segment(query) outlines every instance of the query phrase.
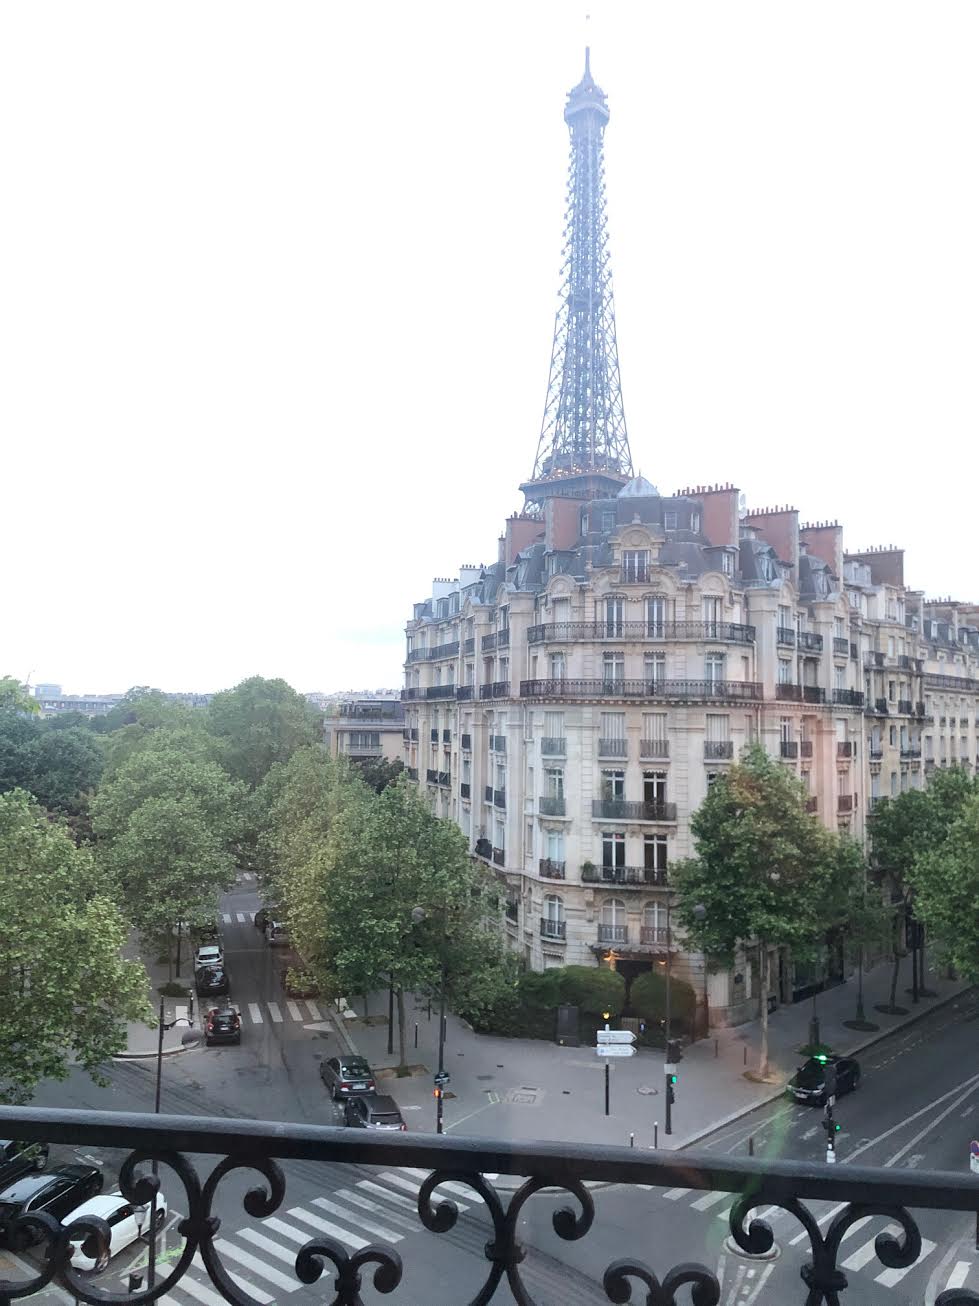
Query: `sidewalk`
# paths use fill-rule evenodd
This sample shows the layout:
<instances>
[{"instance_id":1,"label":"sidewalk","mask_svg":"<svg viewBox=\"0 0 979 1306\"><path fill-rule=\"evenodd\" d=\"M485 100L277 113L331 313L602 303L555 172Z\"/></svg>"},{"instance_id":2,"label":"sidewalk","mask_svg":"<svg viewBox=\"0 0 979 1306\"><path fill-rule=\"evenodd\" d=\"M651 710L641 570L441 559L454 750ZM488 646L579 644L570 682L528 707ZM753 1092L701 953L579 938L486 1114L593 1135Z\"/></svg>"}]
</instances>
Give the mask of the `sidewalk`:
<instances>
[{"instance_id":1,"label":"sidewalk","mask_svg":"<svg viewBox=\"0 0 979 1306\"><path fill-rule=\"evenodd\" d=\"M757 1068L760 1043L760 1021L721 1031L686 1048L678 1072L672 1136L665 1136L663 1051L639 1050L635 1056L610 1061L610 1114L605 1116L604 1059L597 1056L590 1041L577 1048L562 1048L551 1042L480 1036L452 1015L448 1015L444 1060L451 1077L444 1102L444 1128L499 1141L567 1141L630 1146L672 1148L687 1146L720 1125L782 1094L786 1079L802 1061L797 1049L807 1041L813 1003L780 1007L769 1019L769 1056L774 1082L755 1083L743 1073ZM424 1070L403 1080L383 1072L398 1063L397 1027L393 1056L387 1055L387 993L371 997L370 1015L386 1017L378 1024L333 1015L344 1041L367 1058L378 1073L378 1091L392 1094L402 1108L409 1130L435 1131L433 1076L438 1063L438 1010L406 995L407 1062ZM874 1006L888 1001L892 966L888 962L864 974L864 1015L880 1029L855 1032L842 1023L855 1017L856 978L817 996L822 1041L839 1053L854 1053L970 989L928 969L925 986L936 995L913 1004L906 990L911 968L903 962L896 1000L907 1015L882 1014ZM363 1016L362 999L350 1004Z\"/></svg>"},{"instance_id":2,"label":"sidewalk","mask_svg":"<svg viewBox=\"0 0 979 1306\"><path fill-rule=\"evenodd\" d=\"M156 1058L159 1046L159 1031L155 1023L151 1026L138 1022L128 1022L126 1048L113 1059ZM141 955L137 938L133 935L123 951L126 959L142 959L148 975L147 995L151 1007L158 1018L160 998L159 986L166 983L169 974L167 964ZM164 997L164 1023L170 1023L179 1017L187 1017L193 1012L197 1040L188 1046L196 1046L200 1041L199 1005L196 996L190 997ZM190 1027L185 1022L163 1032L163 1056L178 1054L188 1049L183 1040ZM193 980L190 957L187 953L187 943L185 939L180 980L174 981L184 985L189 995L193 990Z\"/></svg>"}]
</instances>

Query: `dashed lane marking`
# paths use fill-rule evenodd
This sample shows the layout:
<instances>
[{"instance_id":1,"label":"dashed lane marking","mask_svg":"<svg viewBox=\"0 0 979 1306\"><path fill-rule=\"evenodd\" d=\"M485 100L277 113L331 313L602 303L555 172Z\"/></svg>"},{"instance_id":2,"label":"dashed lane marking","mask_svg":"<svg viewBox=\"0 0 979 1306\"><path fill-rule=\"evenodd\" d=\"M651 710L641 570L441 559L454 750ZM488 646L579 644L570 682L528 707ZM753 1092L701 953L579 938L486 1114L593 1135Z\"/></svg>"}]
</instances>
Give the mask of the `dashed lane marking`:
<instances>
[{"instance_id":1,"label":"dashed lane marking","mask_svg":"<svg viewBox=\"0 0 979 1306\"><path fill-rule=\"evenodd\" d=\"M691 1204L692 1208L701 1211L705 1211L719 1202L730 1198L731 1194L727 1190L718 1192L709 1192L699 1199Z\"/></svg>"},{"instance_id":2,"label":"dashed lane marking","mask_svg":"<svg viewBox=\"0 0 979 1306\"><path fill-rule=\"evenodd\" d=\"M277 1003L268 1001L267 1006L273 1022L280 1023L283 1021L283 1016Z\"/></svg>"},{"instance_id":3,"label":"dashed lane marking","mask_svg":"<svg viewBox=\"0 0 979 1306\"><path fill-rule=\"evenodd\" d=\"M306 999L306 1005L314 1021L321 1021L322 1017L317 1004L313 1001Z\"/></svg>"},{"instance_id":4,"label":"dashed lane marking","mask_svg":"<svg viewBox=\"0 0 979 1306\"><path fill-rule=\"evenodd\" d=\"M286 1005L292 1019L296 1021L301 1021L303 1018L296 1002L292 1000L287 1000Z\"/></svg>"},{"instance_id":5,"label":"dashed lane marking","mask_svg":"<svg viewBox=\"0 0 979 1306\"><path fill-rule=\"evenodd\" d=\"M259 1005L256 1003L252 1002L248 1004L250 1017L254 1023L259 1024L264 1023L262 1014Z\"/></svg>"},{"instance_id":6,"label":"dashed lane marking","mask_svg":"<svg viewBox=\"0 0 979 1306\"><path fill-rule=\"evenodd\" d=\"M692 1191L691 1189L679 1187L666 1191L663 1195L664 1199L675 1201Z\"/></svg>"},{"instance_id":7,"label":"dashed lane marking","mask_svg":"<svg viewBox=\"0 0 979 1306\"><path fill-rule=\"evenodd\" d=\"M958 1261L951 1272L946 1285L946 1289L953 1290L960 1288L965 1284L971 1267L969 1262L965 1261Z\"/></svg>"}]
</instances>

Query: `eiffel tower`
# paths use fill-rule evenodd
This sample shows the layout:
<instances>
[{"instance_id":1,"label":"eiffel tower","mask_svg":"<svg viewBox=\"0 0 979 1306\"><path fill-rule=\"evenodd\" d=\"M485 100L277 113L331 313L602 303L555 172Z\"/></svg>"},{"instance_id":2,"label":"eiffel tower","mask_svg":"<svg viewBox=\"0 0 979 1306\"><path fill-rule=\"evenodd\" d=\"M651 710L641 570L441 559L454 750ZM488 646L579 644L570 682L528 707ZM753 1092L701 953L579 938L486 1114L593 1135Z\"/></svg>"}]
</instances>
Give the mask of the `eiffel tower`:
<instances>
[{"instance_id":1,"label":"eiffel tower","mask_svg":"<svg viewBox=\"0 0 979 1306\"><path fill-rule=\"evenodd\" d=\"M556 316L546 403L533 476L519 487L526 497L526 510L539 511L545 499L556 496L588 499L616 494L633 473L621 391L608 246L603 145L603 132L609 117L606 95L590 74L590 50L586 49L583 79L568 93L564 114L571 140L560 301Z\"/></svg>"}]
</instances>

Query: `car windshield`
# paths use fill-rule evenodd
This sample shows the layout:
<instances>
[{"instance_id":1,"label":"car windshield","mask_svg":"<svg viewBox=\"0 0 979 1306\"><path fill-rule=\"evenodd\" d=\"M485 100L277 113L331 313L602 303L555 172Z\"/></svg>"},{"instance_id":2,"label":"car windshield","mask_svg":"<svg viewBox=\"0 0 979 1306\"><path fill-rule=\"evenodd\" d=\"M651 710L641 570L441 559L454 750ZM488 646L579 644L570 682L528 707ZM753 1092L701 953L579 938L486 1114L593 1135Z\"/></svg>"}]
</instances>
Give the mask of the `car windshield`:
<instances>
[{"instance_id":1,"label":"car windshield","mask_svg":"<svg viewBox=\"0 0 979 1306\"><path fill-rule=\"evenodd\" d=\"M343 1064L342 1071L347 1077L369 1077L370 1073L370 1069L368 1063L362 1059L353 1059Z\"/></svg>"}]
</instances>

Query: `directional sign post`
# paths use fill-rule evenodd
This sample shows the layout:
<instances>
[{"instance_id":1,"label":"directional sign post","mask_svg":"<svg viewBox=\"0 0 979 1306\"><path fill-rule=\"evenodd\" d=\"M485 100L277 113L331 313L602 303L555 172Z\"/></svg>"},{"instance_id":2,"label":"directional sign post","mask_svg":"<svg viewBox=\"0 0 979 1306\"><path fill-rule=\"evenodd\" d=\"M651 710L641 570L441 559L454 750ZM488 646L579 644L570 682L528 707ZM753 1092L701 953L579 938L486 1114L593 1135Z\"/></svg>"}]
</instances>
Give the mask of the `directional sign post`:
<instances>
[{"instance_id":1,"label":"directional sign post","mask_svg":"<svg viewBox=\"0 0 979 1306\"><path fill-rule=\"evenodd\" d=\"M596 1032L596 1045L622 1044L631 1044L635 1042L636 1035L631 1030L600 1030Z\"/></svg>"},{"instance_id":2,"label":"directional sign post","mask_svg":"<svg viewBox=\"0 0 979 1306\"><path fill-rule=\"evenodd\" d=\"M450 1075L448 1071L442 1070L434 1074L434 1082L436 1086L441 1087L450 1082Z\"/></svg>"},{"instance_id":3,"label":"directional sign post","mask_svg":"<svg viewBox=\"0 0 979 1306\"><path fill-rule=\"evenodd\" d=\"M600 1057L630 1057L636 1055L636 1049L633 1045L615 1044L605 1044L597 1046L596 1051Z\"/></svg>"},{"instance_id":4,"label":"directional sign post","mask_svg":"<svg viewBox=\"0 0 979 1306\"><path fill-rule=\"evenodd\" d=\"M630 1057L635 1055L635 1034L628 1030L612 1030L607 1023L604 1029L596 1031L596 1054L603 1058L620 1057ZM605 1094L605 1116L610 1115L610 1064L606 1058L604 1066Z\"/></svg>"}]
</instances>

